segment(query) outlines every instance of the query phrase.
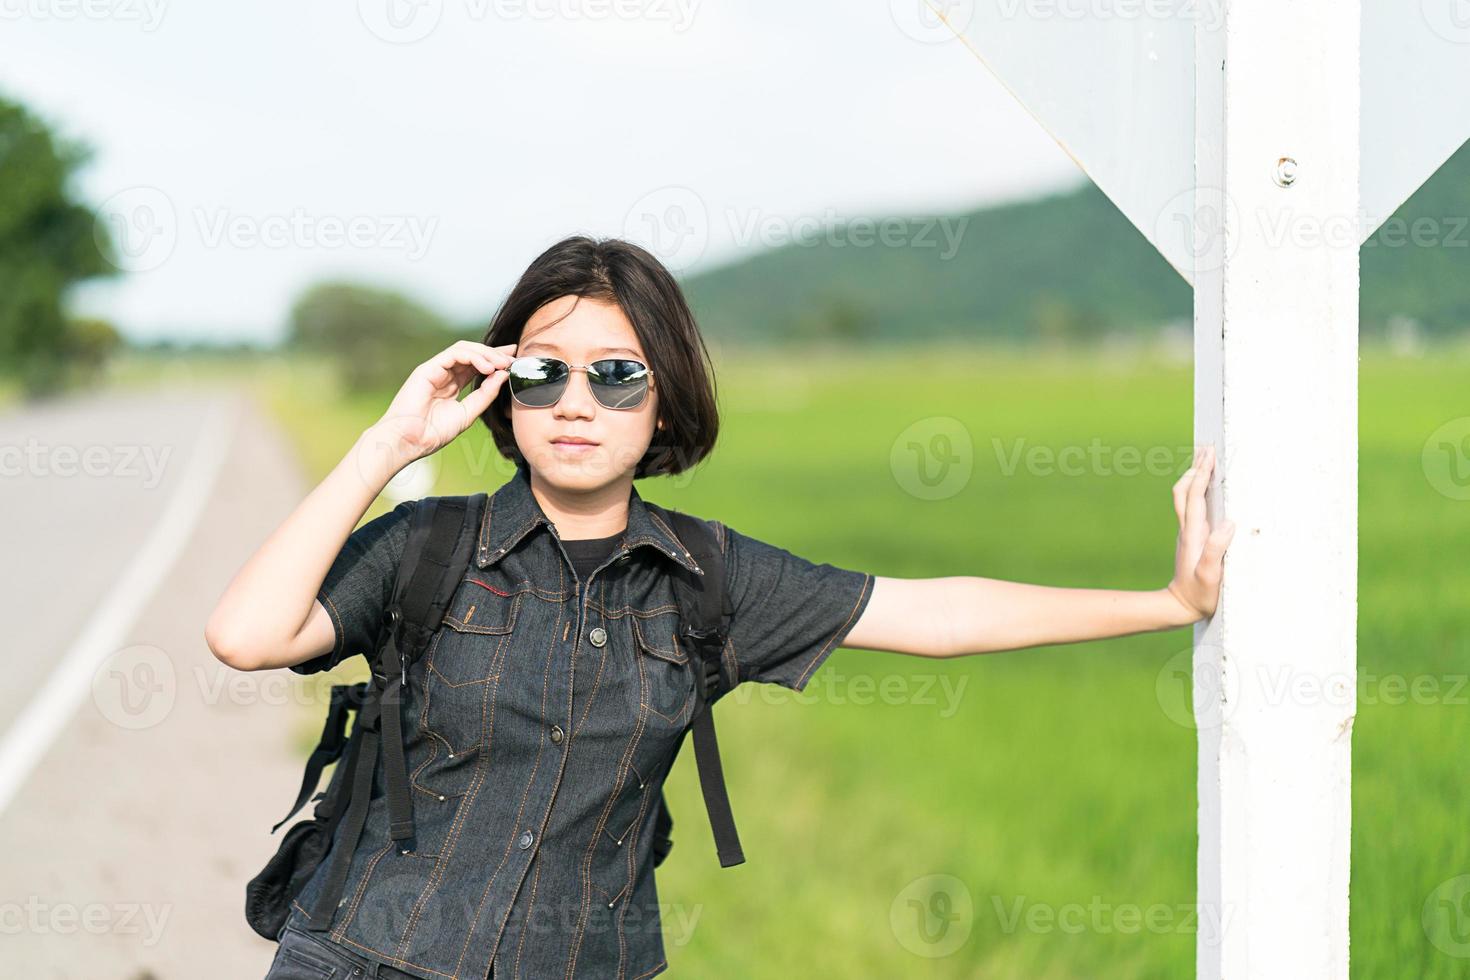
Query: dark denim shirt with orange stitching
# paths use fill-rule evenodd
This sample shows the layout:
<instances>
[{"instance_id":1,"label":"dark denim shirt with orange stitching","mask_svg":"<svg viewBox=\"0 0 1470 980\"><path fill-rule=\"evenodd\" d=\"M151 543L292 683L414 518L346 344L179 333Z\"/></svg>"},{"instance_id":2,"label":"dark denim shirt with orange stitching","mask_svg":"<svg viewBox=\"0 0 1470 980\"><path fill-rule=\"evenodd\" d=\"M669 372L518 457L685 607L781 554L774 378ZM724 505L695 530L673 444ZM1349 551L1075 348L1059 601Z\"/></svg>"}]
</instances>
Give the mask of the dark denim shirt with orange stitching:
<instances>
[{"instance_id":1,"label":"dark denim shirt with orange stitching","mask_svg":"<svg viewBox=\"0 0 1470 980\"><path fill-rule=\"evenodd\" d=\"M532 491L525 464L487 500L475 552L441 627L411 674L403 725L419 846L408 855L391 845L382 786L376 780L366 823L329 938L361 955L423 978L494 980L643 980L667 970L651 850L653 827L661 786L693 718L695 669L677 639L679 614L669 563L701 572L670 527L631 490L624 542L582 582ZM872 594L872 574L812 562L711 520L725 557L733 614L723 663L727 686L754 680L800 691L853 627ZM417 501L408 501L352 532L317 593L337 631L333 651L290 669L307 675L371 650ZM300 926L324 880L325 861L294 902L290 920Z\"/></svg>"}]
</instances>

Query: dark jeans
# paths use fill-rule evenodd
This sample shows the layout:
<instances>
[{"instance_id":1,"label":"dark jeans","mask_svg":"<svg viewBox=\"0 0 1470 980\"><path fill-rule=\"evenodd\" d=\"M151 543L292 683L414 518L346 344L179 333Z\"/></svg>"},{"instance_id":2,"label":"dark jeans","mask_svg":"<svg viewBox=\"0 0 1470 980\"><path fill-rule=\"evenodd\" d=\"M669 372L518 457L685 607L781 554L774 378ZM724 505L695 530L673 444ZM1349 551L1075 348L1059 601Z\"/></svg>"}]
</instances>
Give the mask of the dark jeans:
<instances>
[{"instance_id":1,"label":"dark jeans","mask_svg":"<svg viewBox=\"0 0 1470 980\"><path fill-rule=\"evenodd\" d=\"M390 966L378 964L347 949L299 928L294 924L288 924L279 938L279 949L264 980L354 980L358 978L377 978L381 980L417 980L413 976Z\"/></svg>"}]
</instances>

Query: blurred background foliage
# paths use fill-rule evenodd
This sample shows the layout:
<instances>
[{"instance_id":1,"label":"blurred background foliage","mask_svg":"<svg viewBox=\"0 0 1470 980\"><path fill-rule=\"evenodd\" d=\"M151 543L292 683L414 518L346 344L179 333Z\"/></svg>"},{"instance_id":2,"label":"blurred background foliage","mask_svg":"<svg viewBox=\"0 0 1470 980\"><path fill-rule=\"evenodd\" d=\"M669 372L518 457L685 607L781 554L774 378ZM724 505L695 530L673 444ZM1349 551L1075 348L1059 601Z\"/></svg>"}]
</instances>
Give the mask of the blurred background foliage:
<instances>
[{"instance_id":1,"label":"blurred background foliage","mask_svg":"<svg viewBox=\"0 0 1470 980\"><path fill-rule=\"evenodd\" d=\"M78 200L72 186L75 173L90 157L85 147L58 140L39 119L21 105L0 97L0 365L30 395L42 396L94 378L123 341L115 328L102 320L71 320L64 305L70 287L84 279L115 274L114 248L109 230L92 208Z\"/></svg>"},{"instance_id":2,"label":"blurred background foliage","mask_svg":"<svg viewBox=\"0 0 1470 980\"><path fill-rule=\"evenodd\" d=\"M894 345L936 340L988 343L1027 349L1077 350L1162 345L1187 358L1192 350L1191 290L1090 181L1074 190L953 215L849 220L680 279L706 337L726 347L762 348L791 343ZM119 275L114 231L72 188L73 176L89 157L85 148L62 141L23 106L0 97L0 372L26 395L43 396L98 377L123 349L145 352L264 350L260 344L129 340L104 319L72 319L66 312L69 291L84 280ZM1462 274L1470 247L1470 201L1470 148L1468 143L1364 245L1360 336L1365 344L1383 343L1402 353L1420 352L1430 344L1464 341L1470 322L1470 278ZM427 302L381 286L338 280L310 284L296 297L271 349L324 356L333 362L347 391L366 392L403 379L404 364L418 363L457 338L482 339L490 317L457 324Z\"/></svg>"},{"instance_id":3,"label":"blurred background foliage","mask_svg":"<svg viewBox=\"0 0 1470 980\"><path fill-rule=\"evenodd\" d=\"M326 356L336 364L345 385L351 390L361 391L391 383L395 377L401 384L407 367L418 364L445 347L453 336L450 327L439 315L422 304L397 292L344 282L328 282L312 286L295 301L290 312L285 341L286 348Z\"/></svg>"}]
</instances>

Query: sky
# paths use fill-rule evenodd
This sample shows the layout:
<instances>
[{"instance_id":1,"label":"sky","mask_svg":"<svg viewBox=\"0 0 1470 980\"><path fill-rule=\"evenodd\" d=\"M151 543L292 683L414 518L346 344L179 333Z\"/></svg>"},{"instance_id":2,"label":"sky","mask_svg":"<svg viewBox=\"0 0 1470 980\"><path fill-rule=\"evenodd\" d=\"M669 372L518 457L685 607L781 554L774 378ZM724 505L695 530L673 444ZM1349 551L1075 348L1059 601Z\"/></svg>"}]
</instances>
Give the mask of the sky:
<instances>
[{"instance_id":1,"label":"sky","mask_svg":"<svg viewBox=\"0 0 1470 980\"><path fill-rule=\"evenodd\" d=\"M77 312L107 316L133 339L275 340L282 334L293 298L316 281L338 278L403 291L459 323L487 320L514 280L544 248L572 233L637 240L683 276L780 245L807 227L861 217L948 214L1075 185L1084 179L1073 162L920 0L707 3L694 0L256 0L246 6L190 0L0 0L0 90L94 153L76 186L120 242L122 275L76 291Z\"/></svg>"}]
</instances>

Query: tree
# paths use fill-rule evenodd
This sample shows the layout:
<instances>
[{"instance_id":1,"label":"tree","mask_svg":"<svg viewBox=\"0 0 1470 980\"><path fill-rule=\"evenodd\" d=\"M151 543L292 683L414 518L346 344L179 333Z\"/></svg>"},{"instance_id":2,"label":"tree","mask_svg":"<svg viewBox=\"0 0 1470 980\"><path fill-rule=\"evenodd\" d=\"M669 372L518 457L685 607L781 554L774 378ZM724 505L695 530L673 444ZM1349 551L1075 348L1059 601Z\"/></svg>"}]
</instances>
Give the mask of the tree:
<instances>
[{"instance_id":1,"label":"tree","mask_svg":"<svg viewBox=\"0 0 1470 980\"><path fill-rule=\"evenodd\" d=\"M295 349L327 355L336 365L349 390L364 390L401 383L411 368L446 346L452 337L447 324L437 313L397 292L342 282L329 282L312 286L292 305L286 343Z\"/></svg>"},{"instance_id":2,"label":"tree","mask_svg":"<svg viewBox=\"0 0 1470 980\"><path fill-rule=\"evenodd\" d=\"M65 337L64 357L80 380L93 381L100 378L106 364L123 345L122 337L110 321L97 318L82 318L68 322Z\"/></svg>"},{"instance_id":3,"label":"tree","mask_svg":"<svg viewBox=\"0 0 1470 980\"><path fill-rule=\"evenodd\" d=\"M1105 325L1100 317L1092 308L1078 305L1068 298L1049 292L1043 292L1031 302L1029 324L1033 338L1044 346L1061 347L1100 339Z\"/></svg>"},{"instance_id":4,"label":"tree","mask_svg":"<svg viewBox=\"0 0 1470 980\"><path fill-rule=\"evenodd\" d=\"M92 277L116 274L115 249L109 233L91 208L73 198L69 185L74 172L90 158L90 149L54 137L45 124L20 105L0 98L0 366L21 378L25 392L32 396L56 392L67 379L70 353L80 348L95 351L86 338L72 338L64 307L66 293L73 284Z\"/></svg>"},{"instance_id":5,"label":"tree","mask_svg":"<svg viewBox=\"0 0 1470 980\"><path fill-rule=\"evenodd\" d=\"M858 342L877 335L877 325L873 317L866 309L844 295L828 299L814 309L805 312L794 321L791 333L791 339L845 342Z\"/></svg>"}]
</instances>

